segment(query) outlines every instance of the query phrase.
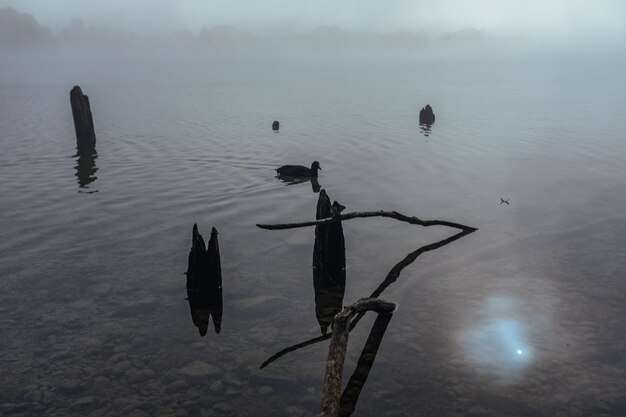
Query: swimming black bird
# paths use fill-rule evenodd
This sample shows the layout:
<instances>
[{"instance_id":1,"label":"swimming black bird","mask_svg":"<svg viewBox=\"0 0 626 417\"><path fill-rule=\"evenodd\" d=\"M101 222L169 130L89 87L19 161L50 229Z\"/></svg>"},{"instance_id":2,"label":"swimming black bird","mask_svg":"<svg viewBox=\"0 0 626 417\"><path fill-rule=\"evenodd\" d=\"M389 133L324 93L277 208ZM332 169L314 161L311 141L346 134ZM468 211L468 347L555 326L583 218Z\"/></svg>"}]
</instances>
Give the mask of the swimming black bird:
<instances>
[{"instance_id":1,"label":"swimming black bird","mask_svg":"<svg viewBox=\"0 0 626 417\"><path fill-rule=\"evenodd\" d=\"M277 169L278 177L303 178L318 178L318 170L321 170L321 168L318 161L314 161L311 166L311 169L304 166L296 165L286 165L281 167Z\"/></svg>"},{"instance_id":2,"label":"swimming black bird","mask_svg":"<svg viewBox=\"0 0 626 417\"><path fill-rule=\"evenodd\" d=\"M279 121L274 121L272 124L272 128L274 131L278 131L279 129Z\"/></svg>"}]
</instances>

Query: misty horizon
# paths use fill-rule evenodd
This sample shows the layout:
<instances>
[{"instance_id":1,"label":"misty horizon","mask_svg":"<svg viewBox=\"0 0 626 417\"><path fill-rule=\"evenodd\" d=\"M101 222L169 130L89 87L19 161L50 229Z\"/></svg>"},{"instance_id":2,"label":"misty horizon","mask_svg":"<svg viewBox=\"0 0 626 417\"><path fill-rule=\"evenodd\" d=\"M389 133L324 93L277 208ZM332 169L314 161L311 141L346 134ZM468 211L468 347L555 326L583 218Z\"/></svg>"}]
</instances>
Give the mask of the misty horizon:
<instances>
[{"instance_id":1,"label":"misty horizon","mask_svg":"<svg viewBox=\"0 0 626 417\"><path fill-rule=\"evenodd\" d=\"M514 47L523 50L533 50L552 49L612 54L620 52L625 38L612 25L579 31L574 27L567 30L577 35L567 34L562 30L526 29L509 30L477 24L471 19L437 27L428 24L372 26L361 24L343 24L335 19L313 19L304 25L249 25L244 21L206 19L206 22L178 21L178 25L171 24L134 26L125 24L125 18L118 21L106 21L93 15L65 16L63 26L58 22L49 26L52 21L41 10L38 15L6 2L0 4L0 50L11 50L38 47L81 46L111 46L125 48L155 44L162 46L208 46L216 48L238 46L304 46L328 48L383 48L414 49L459 47L498 48ZM626 13L618 6L614 19L626 21Z\"/></svg>"}]
</instances>

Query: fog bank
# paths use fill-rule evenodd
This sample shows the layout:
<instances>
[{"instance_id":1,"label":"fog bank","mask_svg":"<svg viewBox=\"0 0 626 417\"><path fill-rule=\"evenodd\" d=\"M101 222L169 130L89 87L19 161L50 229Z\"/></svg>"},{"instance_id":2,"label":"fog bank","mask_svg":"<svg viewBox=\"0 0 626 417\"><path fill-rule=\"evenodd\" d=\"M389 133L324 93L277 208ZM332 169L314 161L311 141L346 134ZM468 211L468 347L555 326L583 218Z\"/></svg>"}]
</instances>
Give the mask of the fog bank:
<instances>
[{"instance_id":1,"label":"fog bank","mask_svg":"<svg viewBox=\"0 0 626 417\"><path fill-rule=\"evenodd\" d=\"M261 77L286 76L293 72L327 74L341 70L347 72L377 71L382 67L396 67L402 72L418 66L460 71L470 66L492 76L502 69L527 67L532 70L561 68L565 71L582 73L583 78L601 76L602 71L620 72L625 66L624 38L608 36L604 42L590 36L586 41L574 42L558 36L538 36L539 31L528 33L498 30L495 26L490 30L468 27L457 29L451 23L435 29L417 25L412 30L402 29L405 25L390 25L379 31L362 23L345 25L327 24L306 28L314 23L333 19L311 19L297 31L285 29L267 30L267 26L246 24L244 20L238 22L241 26L222 23L212 25L208 23L193 29L192 20L176 21L182 25L170 30L166 24L152 27L138 26L131 28L104 26L96 22L105 22L95 6L87 19L70 19L66 25L59 27L45 26L59 10L41 17L10 7L0 8L0 83L16 83L143 82L163 82L169 80L203 80L212 76L236 80ZM38 10L33 2L25 1L20 6ZM79 16L82 8L66 9L64 16L75 11ZM261 14L258 22L271 21Z\"/></svg>"}]
</instances>

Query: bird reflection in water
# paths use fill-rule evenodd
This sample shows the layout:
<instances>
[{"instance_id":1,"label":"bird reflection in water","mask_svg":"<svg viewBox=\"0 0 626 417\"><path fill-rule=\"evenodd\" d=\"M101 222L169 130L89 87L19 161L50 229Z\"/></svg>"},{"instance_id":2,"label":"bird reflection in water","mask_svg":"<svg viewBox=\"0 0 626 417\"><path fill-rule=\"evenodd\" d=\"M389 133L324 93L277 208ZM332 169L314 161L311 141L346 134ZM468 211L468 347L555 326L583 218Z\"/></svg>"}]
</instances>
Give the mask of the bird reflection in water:
<instances>
[{"instance_id":1,"label":"bird reflection in water","mask_svg":"<svg viewBox=\"0 0 626 417\"><path fill-rule=\"evenodd\" d=\"M327 225L315 226L315 239L313 255L313 280L315 293L316 315L322 334L326 334L329 327L335 315L341 310L346 284L346 277L345 240L341 220ZM317 206L316 219L338 216L345 207L336 202L330 205L330 199L323 189L319 195Z\"/></svg>"},{"instance_id":2,"label":"bird reflection in water","mask_svg":"<svg viewBox=\"0 0 626 417\"><path fill-rule=\"evenodd\" d=\"M312 189L313 193L319 193L321 188L317 178L300 178L281 176L276 178L278 178L284 182L287 186L305 183L310 182Z\"/></svg>"},{"instance_id":3,"label":"bird reflection in water","mask_svg":"<svg viewBox=\"0 0 626 417\"><path fill-rule=\"evenodd\" d=\"M193 323L198 329L201 337L207 334L209 319L212 318L215 332L219 333L221 329L223 307L221 266L217 230L213 227L207 250L203 237L198 231L198 226L194 224L192 235L192 247L189 254L187 276L187 294Z\"/></svg>"},{"instance_id":4,"label":"bird reflection in water","mask_svg":"<svg viewBox=\"0 0 626 417\"><path fill-rule=\"evenodd\" d=\"M97 178L96 174L98 170L96 165L97 153L94 148L94 151L80 152L73 157L76 158L75 175L77 178L79 188L78 192L83 193L96 193L98 190L91 189L90 183L91 185Z\"/></svg>"}]
</instances>

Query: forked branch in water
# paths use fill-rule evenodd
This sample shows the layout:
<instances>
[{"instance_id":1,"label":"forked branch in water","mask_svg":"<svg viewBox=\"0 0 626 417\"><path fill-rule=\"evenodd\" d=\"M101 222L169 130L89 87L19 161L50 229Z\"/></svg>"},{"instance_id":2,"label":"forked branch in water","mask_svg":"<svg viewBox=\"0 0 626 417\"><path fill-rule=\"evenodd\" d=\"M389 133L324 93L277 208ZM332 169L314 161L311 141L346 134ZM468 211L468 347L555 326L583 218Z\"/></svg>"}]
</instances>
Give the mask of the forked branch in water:
<instances>
[{"instance_id":1,"label":"forked branch in water","mask_svg":"<svg viewBox=\"0 0 626 417\"><path fill-rule=\"evenodd\" d=\"M437 249L447 245L477 230L473 228L468 229L440 241L423 246L412 252L391 268L386 277L370 296L370 298L376 298L380 296L385 289L395 282L400 275L403 269L411 264L423 253ZM286 354L307 346L329 339L333 333L328 334L316 337L297 344L293 345L278 352L261 364L260 368L264 368L273 362ZM363 316L364 314L358 313L351 319L349 331L352 330Z\"/></svg>"},{"instance_id":2,"label":"forked branch in water","mask_svg":"<svg viewBox=\"0 0 626 417\"><path fill-rule=\"evenodd\" d=\"M439 225L446 226L467 231L476 231L477 229L472 227L452 222L440 220L422 220L416 217L410 217L395 211L381 211L352 212L338 215L324 219L295 223L271 224L256 224L259 228L271 230L279 230L315 226L325 225L339 221L343 221L356 218L379 217L386 217L409 223L426 227Z\"/></svg>"}]
</instances>

